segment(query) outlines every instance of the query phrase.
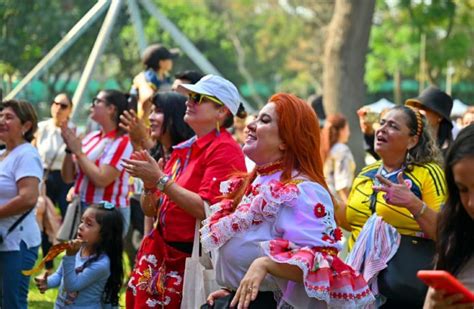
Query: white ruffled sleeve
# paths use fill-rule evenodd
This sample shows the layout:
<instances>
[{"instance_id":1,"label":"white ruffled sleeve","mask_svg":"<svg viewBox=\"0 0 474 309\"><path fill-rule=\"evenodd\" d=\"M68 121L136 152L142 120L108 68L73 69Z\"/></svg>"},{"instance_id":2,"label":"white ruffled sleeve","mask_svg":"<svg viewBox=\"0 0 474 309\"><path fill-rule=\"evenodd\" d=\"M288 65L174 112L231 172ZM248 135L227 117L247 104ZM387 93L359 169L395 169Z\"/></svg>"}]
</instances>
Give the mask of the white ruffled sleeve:
<instances>
[{"instance_id":1,"label":"white ruffled sleeve","mask_svg":"<svg viewBox=\"0 0 474 309\"><path fill-rule=\"evenodd\" d=\"M339 241L341 237L334 218L334 207L328 191L318 184L310 181L305 181L297 185L298 191L298 197L288 202L280 211L275 227L277 235L281 235L281 238L288 240L300 246L309 246L332 247L339 251L341 249L341 245Z\"/></svg>"},{"instance_id":2,"label":"white ruffled sleeve","mask_svg":"<svg viewBox=\"0 0 474 309\"><path fill-rule=\"evenodd\" d=\"M337 307L354 308L371 303L374 299L363 277L339 259L337 254L341 246L339 242L343 233L337 228L334 218L334 208L331 198L326 189L314 182L305 181L298 184L298 197L282 205L274 226L276 238L272 240L260 243L264 253L275 262L295 265L303 271L303 284L274 277L282 293L282 300L296 308L316 308L321 306L321 300L331 307Z\"/></svg>"}]
</instances>

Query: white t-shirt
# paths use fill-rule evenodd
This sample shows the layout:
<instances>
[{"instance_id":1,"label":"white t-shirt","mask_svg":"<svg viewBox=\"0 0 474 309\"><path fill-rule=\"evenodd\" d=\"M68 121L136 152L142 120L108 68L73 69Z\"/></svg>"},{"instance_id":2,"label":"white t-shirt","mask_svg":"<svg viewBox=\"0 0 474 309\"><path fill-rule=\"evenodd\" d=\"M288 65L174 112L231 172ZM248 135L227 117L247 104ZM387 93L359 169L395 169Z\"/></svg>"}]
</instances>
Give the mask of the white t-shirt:
<instances>
[{"instance_id":1,"label":"white t-shirt","mask_svg":"<svg viewBox=\"0 0 474 309\"><path fill-rule=\"evenodd\" d=\"M65 150L66 146L61 135L61 129L55 125L53 119L47 119L49 120L42 121L38 123L38 129L37 134L36 145L45 169L56 170L61 170L62 166L65 156ZM68 126L74 128L71 122Z\"/></svg>"},{"instance_id":2,"label":"white t-shirt","mask_svg":"<svg viewBox=\"0 0 474 309\"><path fill-rule=\"evenodd\" d=\"M36 148L29 143L24 143L14 148L0 163L0 208L4 206L7 202L18 195L18 191L17 182L24 177L36 177L41 181L43 174L43 169L39 154ZM5 236L7 231L21 215L21 214L4 218L0 218L0 232L4 238L3 244L0 244L0 251L18 251L21 240L25 242L28 248L32 247L39 246L41 242L41 236L34 212L32 210L12 232ZM6 150L1 150L0 154L4 152Z\"/></svg>"}]
</instances>

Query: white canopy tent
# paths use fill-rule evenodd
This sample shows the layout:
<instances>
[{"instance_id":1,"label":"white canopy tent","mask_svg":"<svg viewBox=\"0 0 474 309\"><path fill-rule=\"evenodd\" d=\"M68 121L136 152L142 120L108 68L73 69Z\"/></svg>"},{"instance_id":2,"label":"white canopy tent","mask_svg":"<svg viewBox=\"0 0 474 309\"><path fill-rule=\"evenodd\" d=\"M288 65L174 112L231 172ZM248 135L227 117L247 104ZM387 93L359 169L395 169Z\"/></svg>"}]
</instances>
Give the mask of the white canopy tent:
<instances>
[{"instance_id":1,"label":"white canopy tent","mask_svg":"<svg viewBox=\"0 0 474 309\"><path fill-rule=\"evenodd\" d=\"M363 107L368 108L369 108L371 112L380 113L385 109L390 108L395 106L395 104L384 98L381 99L371 104L366 105Z\"/></svg>"},{"instance_id":2,"label":"white canopy tent","mask_svg":"<svg viewBox=\"0 0 474 309\"><path fill-rule=\"evenodd\" d=\"M465 113L469 106L458 99L455 99L453 102L453 106L451 112L451 116L461 116Z\"/></svg>"}]
</instances>

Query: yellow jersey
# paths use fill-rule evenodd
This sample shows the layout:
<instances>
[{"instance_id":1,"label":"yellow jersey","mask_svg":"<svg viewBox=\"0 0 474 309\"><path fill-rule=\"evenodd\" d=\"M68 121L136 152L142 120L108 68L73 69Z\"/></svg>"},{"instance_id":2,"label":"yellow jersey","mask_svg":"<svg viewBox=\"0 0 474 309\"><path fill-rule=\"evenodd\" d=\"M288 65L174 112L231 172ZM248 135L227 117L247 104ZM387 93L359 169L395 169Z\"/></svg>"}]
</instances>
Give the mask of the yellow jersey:
<instances>
[{"instance_id":1,"label":"yellow jersey","mask_svg":"<svg viewBox=\"0 0 474 309\"><path fill-rule=\"evenodd\" d=\"M353 245L366 221L373 214L370 208L371 200L375 203L375 207L376 213L384 219L384 221L390 224L396 228L400 234L405 235L424 237L424 235L420 227L416 221L412 216L408 209L388 204L383 197L386 192L382 192L375 193L372 187L374 184L375 176L381 167L382 161L377 161L363 169L355 179L348 200L346 211L346 218L352 229L348 244L350 251ZM411 171L403 170L403 177L410 190L430 208L437 212L445 201L447 196L447 191L444 173L440 166L435 163L430 163L421 165L414 165ZM397 173L392 173L385 177L394 183L398 183Z\"/></svg>"}]
</instances>

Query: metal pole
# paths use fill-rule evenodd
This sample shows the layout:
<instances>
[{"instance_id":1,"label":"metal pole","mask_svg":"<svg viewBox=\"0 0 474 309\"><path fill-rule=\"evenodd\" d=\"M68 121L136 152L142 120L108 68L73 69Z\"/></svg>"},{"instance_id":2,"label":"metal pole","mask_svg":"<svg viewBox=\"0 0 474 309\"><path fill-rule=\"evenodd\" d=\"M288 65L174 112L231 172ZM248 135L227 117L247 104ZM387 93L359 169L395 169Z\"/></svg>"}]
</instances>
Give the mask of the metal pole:
<instances>
[{"instance_id":1,"label":"metal pole","mask_svg":"<svg viewBox=\"0 0 474 309\"><path fill-rule=\"evenodd\" d=\"M110 6L96 40L81 77L77 88L72 99L74 103L72 114L72 119L75 120L75 116L77 115L78 107L82 104L82 100L87 87L91 77L97 64L99 59L103 52L106 43L109 37L116 19L120 10L122 4L122 0L113 0Z\"/></svg>"},{"instance_id":2,"label":"metal pole","mask_svg":"<svg viewBox=\"0 0 474 309\"><path fill-rule=\"evenodd\" d=\"M447 94L452 95L452 77L454 73L454 68L451 60L449 60L447 65L446 76L446 92Z\"/></svg>"},{"instance_id":3,"label":"metal pole","mask_svg":"<svg viewBox=\"0 0 474 309\"><path fill-rule=\"evenodd\" d=\"M39 76L58 60L68 49L97 19L104 11L110 0L99 0L71 29L48 53L20 82L5 98L5 100L13 99L33 80Z\"/></svg>"},{"instance_id":4,"label":"metal pole","mask_svg":"<svg viewBox=\"0 0 474 309\"><path fill-rule=\"evenodd\" d=\"M138 46L140 51L140 55L142 56L144 51L148 44L144 35L144 30L143 25L138 6L136 2L136 0L127 0L127 2L131 19L131 21L134 27L137 38Z\"/></svg>"},{"instance_id":5,"label":"metal pole","mask_svg":"<svg viewBox=\"0 0 474 309\"><path fill-rule=\"evenodd\" d=\"M140 0L142 4L149 13L151 15L157 19L160 24L166 31L170 33L172 37L181 48L186 54L201 70L207 74L212 74L222 76L222 75L204 56L184 34L152 3L148 0ZM257 111L241 96L241 100L245 107L248 112L253 112Z\"/></svg>"},{"instance_id":6,"label":"metal pole","mask_svg":"<svg viewBox=\"0 0 474 309\"><path fill-rule=\"evenodd\" d=\"M421 34L420 51L420 67L419 88L419 93L420 93L424 90L425 86L426 76L426 34Z\"/></svg>"}]
</instances>

